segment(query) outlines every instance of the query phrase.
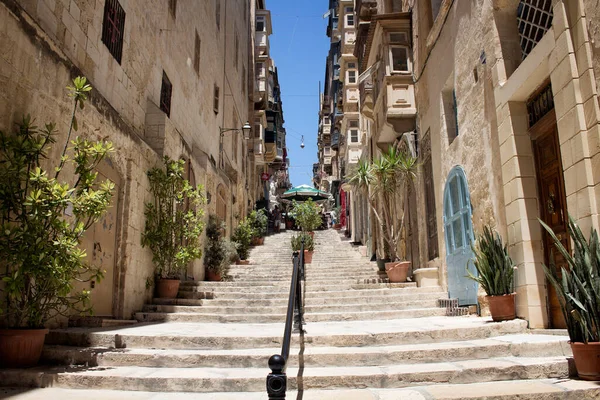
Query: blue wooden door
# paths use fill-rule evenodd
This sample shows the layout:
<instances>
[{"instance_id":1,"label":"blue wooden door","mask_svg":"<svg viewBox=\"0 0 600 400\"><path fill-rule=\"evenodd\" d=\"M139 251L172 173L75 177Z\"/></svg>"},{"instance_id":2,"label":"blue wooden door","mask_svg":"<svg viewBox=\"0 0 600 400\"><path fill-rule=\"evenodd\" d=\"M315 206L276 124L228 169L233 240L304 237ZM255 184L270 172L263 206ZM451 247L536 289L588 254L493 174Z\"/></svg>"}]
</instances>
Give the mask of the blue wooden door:
<instances>
[{"instance_id":1,"label":"blue wooden door","mask_svg":"<svg viewBox=\"0 0 600 400\"><path fill-rule=\"evenodd\" d=\"M474 255L471 246L473 239L472 218L472 212L467 182L464 170L457 166L452 169L448 177L444 193L444 211L443 216L445 232L446 254L448 277L448 289L450 298L457 298L460 305L466 305L477 304L477 296L478 284L467 277L467 268L475 275L477 274L473 262Z\"/></svg>"}]
</instances>

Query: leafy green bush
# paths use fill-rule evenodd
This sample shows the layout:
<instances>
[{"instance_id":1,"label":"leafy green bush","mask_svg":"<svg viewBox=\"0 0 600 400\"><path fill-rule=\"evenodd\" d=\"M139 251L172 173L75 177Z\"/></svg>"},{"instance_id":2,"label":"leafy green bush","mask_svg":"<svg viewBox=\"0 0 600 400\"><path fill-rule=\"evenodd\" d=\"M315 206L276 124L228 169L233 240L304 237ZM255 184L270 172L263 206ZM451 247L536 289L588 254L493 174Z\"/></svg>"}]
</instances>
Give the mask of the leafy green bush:
<instances>
[{"instance_id":1,"label":"leafy green bush","mask_svg":"<svg viewBox=\"0 0 600 400\"><path fill-rule=\"evenodd\" d=\"M507 246L503 244L502 239L498 232L492 230L489 226L485 226L483 234L478 237L476 245L472 247L476 258L474 262L478 275L476 278L468 269L467 272L469 278L479 283L489 296L494 296L510 294L514 292L514 265L512 260L508 253Z\"/></svg>"},{"instance_id":2,"label":"leafy green bush","mask_svg":"<svg viewBox=\"0 0 600 400\"><path fill-rule=\"evenodd\" d=\"M224 224L215 214L210 214L206 229L206 240L204 262L205 268L220 276L224 272L225 260L227 256L225 245L225 241L222 235Z\"/></svg>"},{"instance_id":3,"label":"leafy green bush","mask_svg":"<svg viewBox=\"0 0 600 400\"><path fill-rule=\"evenodd\" d=\"M304 231L313 231L319 227L322 223L321 215L319 206L315 203L310 198L303 202L293 202L292 210L291 213L295 219L299 227Z\"/></svg>"},{"instance_id":4,"label":"leafy green bush","mask_svg":"<svg viewBox=\"0 0 600 400\"><path fill-rule=\"evenodd\" d=\"M180 273L185 271L190 262L201 257L202 253L200 242L200 237L203 230L203 206L205 199L202 185L195 188L183 177L185 161L179 160L175 161L166 156L163 158L164 168L158 167L153 168L147 173L150 183L150 190L154 196L154 202L145 204L146 225L142 237L142 247L149 247L152 252L157 275L161 278L178 278Z\"/></svg>"},{"instance_id":5,"label":"leafy green bush","mask_svg":"<svg viewBox=\"0 0 600 400\"><path fill-rule=\"evenodd\" d=\"M6 286L0 290L0 319L4 319L10 328L42 328L49 319L58 314L65 315L71 309L92 313L89 304L89 291L74 292L74 281L98 280L102 278L102 271L85 263L86 252L80 248L80 241L85 232L103 215L110 205L114 184L108 180L101 183L97 182L97 174L94 170L113 148L110 143L90 142L78 137L71 141L73 157L66 155L72 131L77 131L76 109L82 108L92 87L87 83L86 78L79 77L73 80L73 87L69 87L70 95L75 101L67 137L59 164L49 172L42 168L42 163L49 164L47 156L57 133L52 122L41 128L37 127L30 116L25 116L13 135L0 131L0 255L2 270L0 278ZM73 165L76 177L74 186L59 180L67 162Z\"/></svg>"},{"instance_id":6,"label":"leafy green bush","mask_svg":"<svg viewBox=\"0 0 600 400\"><path fill-rule=\"evenodd\" d=\"M267 235L268 218L264 209L254 210L249 214L247 218L249 223L253 230L253 237L257 238L261 238Z\"/></svg>"},{"instance_id":7,"label":"leafy green bush","mask_svg":"<svg viewBox=\"0 0 600 400\"><path fill-rule=\"evenodd\" d=\"M241 260L246 260L249 255L249 251L254 233L253 229L249 223L248 219L244 219L238 226L235 230L232 239L236 244L237 248L237 252Z\"/></svg>"},{"instance_id":8,"label":"leafy green bush","mask_svg":"<svg viewBox=\"0 0 600 400\"><path fill-rule=\"evenodd\" d=\"M303 240L304 242L304 250L310 251L314 251L314 241L312 236L305 232L301 232L296 236L292 236L291 241L292 251L300 251Z\"/></svg>"},{"instance_id":9,"label":"leafy green bush","mask_svg":"<svg viewBox=\"0 0 600 400\"><path fill-rule=\"evenodd\" d=\"M574 244L574 252L572 256L556 236L550 227L540 220L541 223L553 240L556 247L568 263L568 269L563 267L559 275L553 259L550 260L550 267L544 266L546 276L556 290L563 315L565 319L571 342L600 342L600 244L597 231L592 229L588 243L584 237L579 227L571 217L569 217L569 232Z\"/></svg>"}]
</instances>

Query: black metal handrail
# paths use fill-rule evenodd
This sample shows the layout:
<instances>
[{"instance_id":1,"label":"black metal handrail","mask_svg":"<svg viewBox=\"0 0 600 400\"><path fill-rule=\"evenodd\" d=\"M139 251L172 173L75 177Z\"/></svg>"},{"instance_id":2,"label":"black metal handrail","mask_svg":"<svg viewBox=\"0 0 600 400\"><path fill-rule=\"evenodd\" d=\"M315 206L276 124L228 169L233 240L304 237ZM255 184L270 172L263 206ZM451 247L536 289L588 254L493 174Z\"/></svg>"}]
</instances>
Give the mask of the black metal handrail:
<instances>
[{"instance_id":1,"label":"black metal handrail","mask_svg":"<svg viewBox=\"0 0 600 400\"><path fill-rule=\"evenodd\" d=\"M289 355L291 342L292 326L295 332L303 332L303 310L301 294L301 283L300 279L304 279L304 241L302 241L300 252L293 252L293 269L284 331L281 354L276 354L270 357L268 363L271 373L268 374L266 381L267 392L269 400L282 400L286 398L287 382L286 368Z\"/></svg>"}]
</instances>

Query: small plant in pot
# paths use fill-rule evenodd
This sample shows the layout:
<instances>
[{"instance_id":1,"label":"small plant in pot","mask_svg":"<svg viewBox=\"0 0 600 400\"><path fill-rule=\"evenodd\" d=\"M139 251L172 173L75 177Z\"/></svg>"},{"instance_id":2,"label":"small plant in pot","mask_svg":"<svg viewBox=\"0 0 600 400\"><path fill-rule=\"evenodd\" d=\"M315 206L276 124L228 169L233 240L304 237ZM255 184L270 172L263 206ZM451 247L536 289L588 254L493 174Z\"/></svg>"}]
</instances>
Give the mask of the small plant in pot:
<instances>
[{"instance_id":1,"label":"small plant in pot","mask_svg":"<svg viewBox=\"0 0 600 400\"><path fill-rule=\"evenodd\" d=\"M503 244L502 239L498 232L492 230L489 226L485 226L482 234L477 239L476 245L472 245L475 256L474 264L478 274L477 276L473 275L467 268L467 274L469 278L479 283L486 293L489 302L490 312L494 321L502 321L515 319L514 266L513 262L508 253L507 246Z\"/></svg>"},{"instance_id":2,"label":"small plant in pot","mask_svg":"<svg viewBox=\"0 0 600 400\"><path fill-rule=\"evenodd\" d=\"M314 230L321 226L322 222L319 206L309 198L302 202L293 202L292 214L293 214L297 224L303 232L306 232L314 238Z\"/></svg>"},{"instance_id":3,"label":"small plant in pot","mask_svg":"<svg viewBox=\"0 0 600 400\"><path fill-rule=\"evenodd\" d=\"M68 88L74 101L70 124L61 156L55 165L47 158L52 144L56 141L57 132L53 123L38 128L31 117L25 116L14 133L0 133L0 325L9 329L0 329L0 367L28 367L37 364L41 354L49 321L59 315L68 316L74 311L91 313L89 290L77 291L73 284L77 281L100 280L102 271L86 263L86 253L80 246L83 235L106 211L110 205L114 185L111 181L98 182L96 168L112 149L111 143L92 142L78 137L71 141L71 135L77 128L76 110L83 107L91 88L85 78L80 77L73 80L73 87Z\"/></svg>"},{"instance_id":4,"label":"small plant in pot","mask_svg":"<svg viewBox=\"0 0 600 400\"><path fill-rule=\"evenodd\" d=\"M407 246L398 246L404 231L407 214L406 205L406 200L409 196L412 182L415 178L418 167L417 160L406 151L390 145L387 151L371 162L367 160L361 159L354 170L348 175L348 181L356 190L364 194L381 228L380 234L382 238L385 254L383 258L391 260L384 265L390 282L406 282L411 263L406 260L405 250Z\"/></svg>"},{"instance_id":5,"label":"small plant in pot","mask_svg":"<svg viewBox=\"0 0 600 400\"><path fill-rule=\"evenodd\" d=\"M176 298L180 283L180 276L187 268L190 262L200 258L202 254L200 239L203 230L204 200L203 187L199 186L194 189L184 177L184 170L185 160L173 160L166 156L162 159L164 166L151 169L147 174L150 184L150 190L154 197L154 201L147 203L145 207L146 225L142 237L142 246L150 248L157 278L156 283L157 297L162 298Z\"/></svg>"},{"instance_id":6,"label":"small plant in pot","mask_svg":"<svg viewBox=\"0 0 600 400\"><path fill-rule=\"evenodd\" d=\"M267 234L268 218L264 209L254 210L248 215L248 222L253 230L252 245L256 246L264 244L264 238Z\"/></svg>"},{"instance_id":7,"label":"small plant in pot","mask_svg":"<svg viewBox=\"0 0 600 400\"><path fill-rule=\"evenodd\" d=\"M311 235L305 232L301 232L296 236L292 236L291 241L292 251L299 251L302 249L302 245L304 242L304 263L309 264L312 262L312 258L314 253L314 241Z\"/></svg>"},{"instance_id":8,"label":"small plant in pot","mask_svg":"<svg viewBox=\"0 0 600 400\"><path fill-rule=\"evenodd\" d=\"M546 276L555 289L567 327L574 359L579 377L585 380L600 380L600 244L598 233L595 229L591 230L589 241L585 239L579 227L572 218L569 218L569 233L574 245L573 255L570 254L548 225L541 221L540 222L551 237L556 247L568 264L568 268L557 269L552 258L548 267L544 266Z\"/></svg>"},{"instance_id":9,"label":"small plant in pot","mask_svg":"<svg viewBox=\"0 0 600 400\"><path fill-rule=\"evenodd\" d=\"M236 244L237 249L237 253L239 257L238 264L241 265L248 265L249 263L248 258L252 239L254 235L254 231L248 219L244 219L238 226L235 230L231 240Z\"/></svg>"}]
</instances>

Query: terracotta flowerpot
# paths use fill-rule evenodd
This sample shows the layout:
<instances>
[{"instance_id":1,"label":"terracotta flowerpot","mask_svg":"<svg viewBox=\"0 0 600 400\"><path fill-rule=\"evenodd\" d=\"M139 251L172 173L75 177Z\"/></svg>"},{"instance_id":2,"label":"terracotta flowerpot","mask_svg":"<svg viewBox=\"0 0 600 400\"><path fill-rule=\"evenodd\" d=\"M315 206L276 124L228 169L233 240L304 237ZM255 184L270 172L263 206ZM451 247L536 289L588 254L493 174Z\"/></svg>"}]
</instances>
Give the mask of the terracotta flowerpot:
<instances>
[{"instance_id":1,"label":"terracotta flowerpot","mask_svg":"<svg viewBox=\"0 0 600 400\"><path fill-rule=\"evenodd\" d=\"M252 238L252 245L255 246L259 246L264 244L264 237L259 237L261 238Z\"/></svg>"},{"instance_id":2,"label":"terracotta flowerpot","mask_svg":"<svg viewBox=\"0 0 600 400\"><path fill-rule=\"evenodd\" d=\"M314 240L315 233L314 231L310 231L306 233L308 233L308 235L310 235Z\"/></svg>"},{"instance_id":3,"label":"terracotta flowerpot","mask_svg":"<svg viewBox=\"0 0 600 400\"><path fill-rule=\"evenodd\" d=\"M46 335L49 331L48 329L0 329L0 367L15 368L25 368L35 366L38 362L41 355Z\"/></svg>"},{"instance_id":4,"label":"terracotta flowerpot","mask_svg":"<svg viewBox=\"0 0 600 400\"><path fill-rule=\"evenodd\" d=\"M589 342L588 344L577 342L570 342L576 367L579 378L585 380L596 381L600 381L600 342Z\"/></svg>"},{"instance_id":5,"label":"terracotta flowerpot","mask_svg":"<svg viewBox=\"0 0 600 400\"><path fill-rule=\"evenodd\" d=\"M222 278L221 274L216 273L209 269L207 269L206 272L206 279L209 281L221 281L222 279Z\"/></svg>"},{"instance_id":6,"label":"terracotta flowerpot","mask_svg":"<svg viewBox=\"0 0 600 400\"><path fill-rule=\"evenodd\" d=\"M236 265L249 265L250 263L250 261L248 260L237 260L236 263Z\"/></svg>"},{"instance_id":7,"label":"terracotta flowerpot","mask_svg":"<svg viewBox=\"0 0 600 400\"><path fill-rule=\"evenodd\" d=\"M177 296L180 284L180 279L158 279L156 286L157 298L176 298Z\"/></svg>"},{"instance_id":8,"label":"terracotta flowerpot","mask_svg":"<svg viewBox=\"0 0 600 400\"><path fill-rule=\"evenodd\" d=\"M312 261L312 259L314 251L312 251L304 250L304 263L306 264L310 264Z\"/></svg>"},{"instance_id":9,"label":"terracotta flowerpot","mask_svg":"<svg viewBox=\"0 0 600 400\"><path fill-rule=\"evenodd\" d=\"M337 223L333 225L333 229L336 230L340 230L341 228L341 224Z\"/></svg>"},{"instance_id":10,"label":"terracotta flowerpot","mask_svg":"<svg viewBox=\"0 0 600 400\"><path fill-rule=\"evenodd\" d=\"M497 322L501 321L512 320L516 318L515 305L515 294L492 296L486 296L489 303L489 307L492 317L493 321Z\"/></svg>"},{"instance_id":11,"label":"terracotta flowerpot","mask_svg":"<svg viewBox=\"0 0 600 400\"><path fill-rule=\"evenodd\" d=\"M389 279L390 283L398 283L407 281L408 271L410 267L411 263L410 261L404 261L400 262L389 262L385 263L385 269Z\"/></svg>"}]
</instances>

